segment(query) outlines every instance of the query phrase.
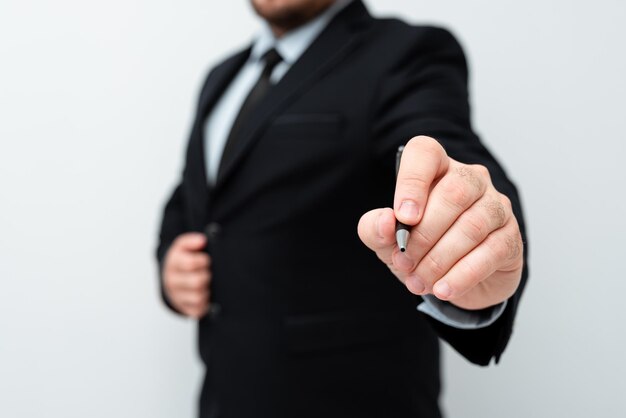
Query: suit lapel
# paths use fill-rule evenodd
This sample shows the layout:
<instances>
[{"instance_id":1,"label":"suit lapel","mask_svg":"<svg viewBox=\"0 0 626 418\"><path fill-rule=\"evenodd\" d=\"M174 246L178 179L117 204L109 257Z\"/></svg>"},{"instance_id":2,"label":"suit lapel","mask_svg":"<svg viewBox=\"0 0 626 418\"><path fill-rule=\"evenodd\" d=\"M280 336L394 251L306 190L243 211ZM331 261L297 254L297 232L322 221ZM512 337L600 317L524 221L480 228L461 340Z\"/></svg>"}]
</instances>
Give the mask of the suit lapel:
<instances>
[{"instance_id":1,"label":"suit lapel","mask_svg":"<svg viewBox=\"0 0 626 418\"><path fill-rule=\"evenodd\" d=\"M199 101L198 112L198 121L204 123L206 116L210 111L231 81L243 65L250 54L250 48L247 48L228 59L215 69L211 77L208 78L205 85L202 90L202 94Z\"/></svg>"},{"instance_id":2,"label":"suit lapel","mask_svg":"<svg viewBox=\"0 0 626 418\"><path fill-rule=\"evenodd\" d=\"M201 91L197 107L197 112L187 154L187 182L194 191L191 195L191 207L199 222L203 222L207 209L209 193L206 175L206 165L204 147L204 128L206 117L249 55L250 49L246 49L228 59L214 69L208 77Z\"/></svg>"},{"instance_id":3,"label":"suit lapel","mask_svg":"<svg viewBox=\"0 0 626 418\"><path fill-rule=\"evenodd\" d=\"M215 192L223 185L270 122L287 104L330 70L354 48L360 42L362 31L362 26L358 24L372 18L361 1L356 0L337 15L329 25L294 64L281 80L270 91L257 107L258 111L251 115L249 120L242 128L241 146L231 154L230 158L221 162L222 168L215 187Z\"/></svg>"}]
</instances>

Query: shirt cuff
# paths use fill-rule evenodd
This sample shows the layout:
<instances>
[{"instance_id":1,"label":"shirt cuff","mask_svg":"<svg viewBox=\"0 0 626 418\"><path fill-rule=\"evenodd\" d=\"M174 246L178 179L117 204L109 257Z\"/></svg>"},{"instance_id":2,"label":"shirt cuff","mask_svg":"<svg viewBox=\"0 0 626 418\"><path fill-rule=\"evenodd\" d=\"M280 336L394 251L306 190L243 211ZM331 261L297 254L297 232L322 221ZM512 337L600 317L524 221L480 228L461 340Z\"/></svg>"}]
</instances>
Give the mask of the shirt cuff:
<instances>
[{"instance_id":1,"label":"shirt cuff","mask_svg":"<svg viewBox=\"0 0 626 418\"><path fill-rule=\"evenodd\" d=\"M470 330L484 328L492 324L501 316L505 309L507 304L506 300L500 304L480 310L468 310L457 307L450 303L437 298L433 295L429 294L422 296L424 302L417 306L417 310L430 316L443 324L459 329Z\"/></svg>"}]
</instances>

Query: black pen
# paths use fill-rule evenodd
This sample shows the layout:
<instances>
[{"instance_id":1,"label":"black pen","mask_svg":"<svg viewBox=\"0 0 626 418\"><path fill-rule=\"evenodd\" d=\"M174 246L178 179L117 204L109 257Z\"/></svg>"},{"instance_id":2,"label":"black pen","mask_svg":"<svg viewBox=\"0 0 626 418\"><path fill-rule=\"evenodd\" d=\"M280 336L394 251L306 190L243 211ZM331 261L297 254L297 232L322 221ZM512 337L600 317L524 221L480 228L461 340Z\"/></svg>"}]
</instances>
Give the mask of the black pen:
<instances>
[{"instance_id":1,"label":"black pen","mask_svg":"<svg viewBox=\"0 0 626 418\"><path fill-rule=\"evenodd\" d=\"M405 252L408 243L410 226L400 222L396 219L395 235L397 244L401 252ZM396 155L396 178L399 171L401 157L404 148L404 144L398 147Z\"/></svg>"}]
</instances>

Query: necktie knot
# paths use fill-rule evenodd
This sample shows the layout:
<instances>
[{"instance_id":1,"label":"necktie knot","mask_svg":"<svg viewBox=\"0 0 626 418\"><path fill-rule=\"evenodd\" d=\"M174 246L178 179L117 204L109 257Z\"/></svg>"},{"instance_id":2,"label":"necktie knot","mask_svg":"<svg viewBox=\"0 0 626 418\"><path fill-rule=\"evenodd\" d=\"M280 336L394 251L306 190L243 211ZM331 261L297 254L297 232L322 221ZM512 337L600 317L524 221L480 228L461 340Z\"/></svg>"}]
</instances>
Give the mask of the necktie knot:
<instances>
[{"instance_id":1,"label":"necktie knot","mask_svg":"<svg viewBox=\"0 0 626 418\"><path fill-rule=\"evenodd\" d=\"M272 48L265 53L262 57L262 59L265 63L265 68L264 66L263 74L265 77L269 77L275 66L282 61L282 58L276 49Z\"/></svg>"}]
</instances>

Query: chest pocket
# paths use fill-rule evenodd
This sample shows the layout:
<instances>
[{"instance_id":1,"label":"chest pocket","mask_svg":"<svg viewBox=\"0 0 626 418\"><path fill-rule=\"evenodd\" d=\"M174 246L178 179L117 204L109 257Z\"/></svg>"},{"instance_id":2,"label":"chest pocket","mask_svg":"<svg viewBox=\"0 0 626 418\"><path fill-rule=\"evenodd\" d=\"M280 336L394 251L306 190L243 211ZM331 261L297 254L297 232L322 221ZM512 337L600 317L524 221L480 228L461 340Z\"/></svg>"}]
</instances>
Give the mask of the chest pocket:
<instances>
[{"instance_id":1,"label":"chest pocket","mask_svg":"<svg viewBox=\"0 0 626 418\"><path fill-rule=\"evenodd\" d=\"M343 119L341 115L336 113L309 113L305 114L287 114L279 116L270 126L267 132L267 137L279 141L291 141L295 142L308 141L335 141L340 140L343 126Z\"/></svg>"}]
</instances>

